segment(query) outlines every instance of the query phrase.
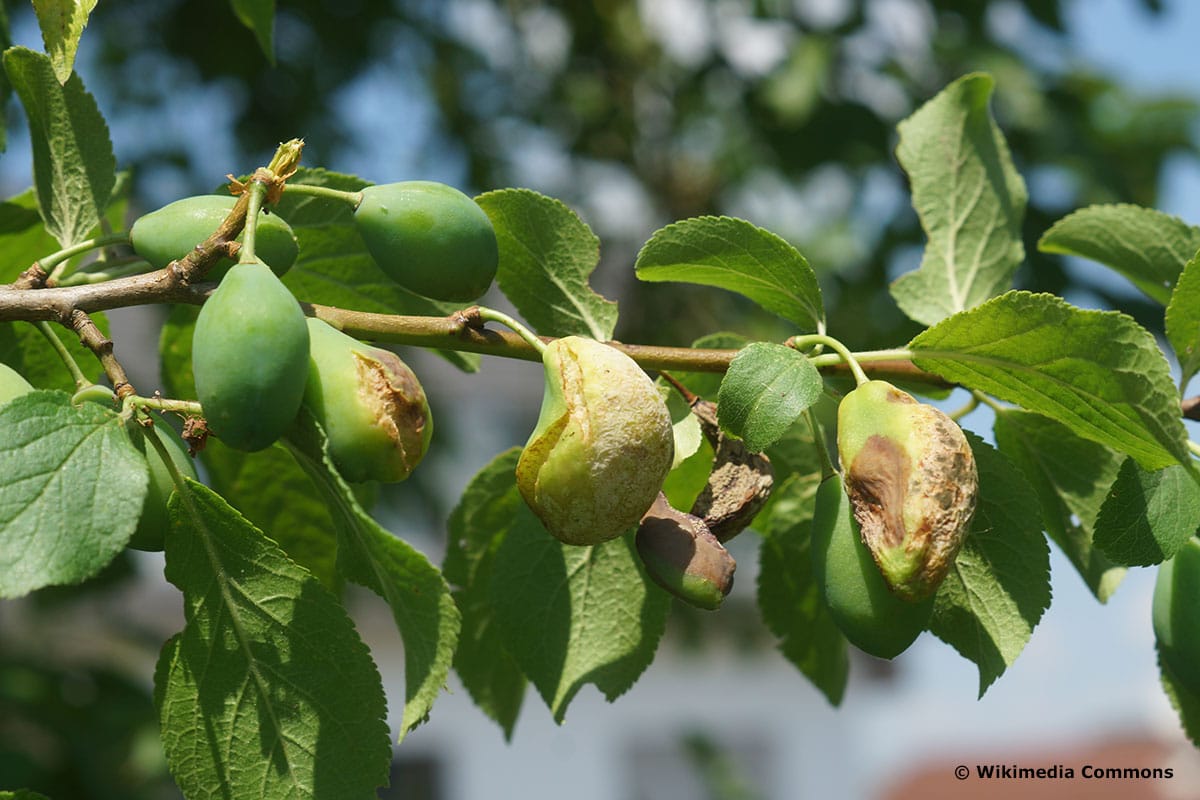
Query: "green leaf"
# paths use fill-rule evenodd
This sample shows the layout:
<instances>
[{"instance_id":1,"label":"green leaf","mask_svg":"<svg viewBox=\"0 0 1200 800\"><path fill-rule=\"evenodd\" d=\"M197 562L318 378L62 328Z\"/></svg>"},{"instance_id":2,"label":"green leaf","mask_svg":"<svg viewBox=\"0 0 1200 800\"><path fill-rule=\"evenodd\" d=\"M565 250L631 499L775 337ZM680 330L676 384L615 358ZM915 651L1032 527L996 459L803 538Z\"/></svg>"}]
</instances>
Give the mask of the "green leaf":
<instances>
[{"instance_id":1,"label":"green leaf","mask_svg":"<svg viewBox=\"0 0 1200 800\"><path fill-rule=\"evenodd\" d=\"M789 243L777 235L738 218L709 216L685 220L666 226L651 236L637 256L635 267L639 279L652 282L678 281L726 289L747 297L764 309L794 323L805 332L824 331L824 309L820 290L815 274L805 258Z\"/></svg>"},{"instance_id":2,"label":"green leaf","mask_svg":"<svg viewBox=\"0 0 1200 800\"><path fill-rule=\"evenodd\" d=\"M44 795L33 791L23 789L19 789L14 791L0 791L0 800L51 800Z\"/></svg>"},{"instance_id":3,"label":"green leaf","mask_svg":"<svg viewBox=\"0 0 1200 800\"><path fill-rule=\"evenodd\" d=\"M36 390L0 406L0 597L17 597L44 586L79 583L97 573L121 551L136 528L148 487L148 469L144 458L129 440L116 413L91 402L73 406L67 393Z\"/></svg>"},{"instance_id":4,"label":"green leaf","mask_svg":"<svg viewBox=\"0 0 1200 800\"><path fill-rule=\"evenodd\" d=\"M516 518L495 555L492 578L492 601L505 645L542 696L556 721L562 723L569 703L583 685L592 682L610 702L629 689L652 660L664 627L670 601L667 593L649 585L629 534L595 546L572 546L561 543L548 533L523 502L517 509Z\"/></svg>"},{"instance_id":5,"label":"green leaf","mask_svg":"<svg viewBox=\"0 0 1200 800\"><path fill-rule=\"evenodd\" d=\"M1156 643L1162 686L1171 704L1178 714L1185 733L1192 743L1200 748L1200 693L1189 687L1188 682L1184 680L1172 670L1163 657L1161 649Z\"/></svg>"},{"instance_id":6,"label":"green leaf","mask_svg":"<svg viewBox=\"0 0 1200 800\"><path fill-rule=\"evenodd\" d=\"M460 309L463 305L427 299L401 288L378 268L353 224L352 209L348 205L331 200L295 195L289 196L286 191L277 211L292 227L301 248L297 261L283 278L285 285L302 301L373 313L431 316L445 316ZM288 182L326 186L346 191L357 191L370 184L355 177L321 170L303 170ZM462 370L477 371L480 360L479 355L447 351L437 351Z\"/></svg>"},{"instance_id":7,"label":"green leaf","mask_svg":"<svg viewBox=\"0 0 1200 800\"><path fill-rule=\"evenodd\" d=\"M107 126L93 98L85 89L79 75L72 75L65 84L59 84L49 59L27 48L13 47L4 52L4 67L20 98L28 119L32 143L34 181L40 212L48 230L64 248L88 239L100 220L116 181L116 164Z\"/></svg>"},{"instance_id":8,"label":"green leaf","mask_svg":"<svg viewBox=\"0 0 1200 800\"><path fill-rule=\"evenodd\" d=\"M909 344L915 365L949 380L990 394L1061 422L1078 435L1135 457L1147 470L1188 462L1187 435L1180 417L1178 398L1166 361L1153 336L1125 314L1077 309L1054 295L1013 291L950 318L916 336Z\"/></svg>"},{"instance_id":9,"label":"green leaf","mask_svg":"<svg viewBox=\"0 0 1200 800\"><path fill-rule=\"evenodd\" d=\"M1093 543L1095 521L1110 487L1116 479L1123 457L1111 449L1079 437L1061 424L1042 416L1014 409L1007 409L997 413L994 430L995 440L1001 452L1020 468L1037 493L1041 506L1042 521L1048 535L1066 555L1097 599L1105 603L1125 577L1126 569L1111 562Z\"/></svg>"},{"instance_id":10,"label":"green leaf","mask_svg":"<svg viewBox=\"0 0 1200 800\"><path fill-rule=\"evenodd\" d=\"M342 579L336 568L337 543L330 511L307 474L283 446L277 445L251 454L236 451L211 438L202 452L209 484L251 523L279 545L289 557L312 573L331 591L341 592Z\"/></svg>"},{"instance_id":11,"label":"green leaf","mask_svg":"<svg viewBox=\"0 0 1200 800\"><path fill-rule=\"evenodd\" d=\"M969 309L1011 288L1012 275L1024 258L1021 229L1027 201L1027 190L1013 163L1005 140L988 108L995 81L986 74L972 74L955 81L898 126L897 158L909 177L914 205L928 240L920 268L901 277L891 285L891 292L902 310L913 319L929 326L955 313Z\"/></svg>"},{"instance_id":12,"label":"green leaf","mask_svg":"<svg viewBox=\"0 0 1200 800\"><path fill-rule=\"evenodd\" d=\"M47 230L38 211L38 204L35 191L31 188L0 203L0 284L11 283L36 260L59 249L57 241Z\"/></svg>"},{"instance_id":13,"label":"green leaf","mask_svg":"<svg viewBox=\"0 0 1200 800\"><path fill-rule=\"evenodd\" d=\"M1178 465L1152 472L1141 470L1132 459L1127 459L1122 465L1096 520L1095 543L1113 562L1130 566L1148 566L1173 557L1177 550L1200 529L1200 487L1184 467Z\"/></svg>"},{"instance_id":14,"label":"green leaf","mask_svg":"<svg viewBox=\"0 0 1200 800\"><path fill-rule=\"evenodd\" d=\"M550 336L584 335L603 342L612 337L618 314L617 304L594 292L587 281L599 263L599 240L587 225L568 207L557 200L526 189L506 189L485 193L475 199L492 220L499 246L498 286L524 319L539 333Z\"/></svg>"},{"instance_id":15,"label":"green leaf","mask_svg":"<svg viewBox=\"0 0 1200 800\"><path fill-rule=\"evenodd\" d=\"M1200 251L1198 251L1185 266L1171 294L1165 316L1165 332L1180 364L1181 372L1180 386L1185 387L1200 368Z\"/></svg>"},{"instance_id":16,"label":"green leaf","mask_svg":"<svg viewBox=\"0 0 1200 800\"><path fill-rule=\"evenodd\" d=\"M840 704L847 684L849 667L848 648L845 638L830 615L814 577L811 553L811 519L815 482L797 477L789 480L775 491L767 524L763 526L757 592L758 604L765 624L780 640L778 645L783 655L806 675L834 707Z\"/></svg>"},{"instance_id":17,"label":"green leaf","mask_svg":"<svg viewBox=\"0 0 1200 800\"><path fill-rule=\"evenodd\" d=\"M517 662L505 647L491 596L491 584L496 552L516 519L519 506L523 503L515 484L515 469L521 449L513 448L497 456L472 479L449 518L449 541L443 570L447 580L456 587L454 598L462 613L462 631L454 659L454 667L477 706L500 725L510 741L525 693L526 680Z\"/></svg>"},{"instance_id":18,"label":"green leaf","mask_svg":"<svg viewBox=\"0 0 1200 800\"><path fill-rule=\"evenodd\" d=\"M265 56L271 64L275 65L275 56L273 44L273 35L275 11L275 0L230 0L233 11L241 23L253 32L260 47Z\"/></svg>"},{"instance_id":19,"label":"green leaf","mask_svg":"<svg viewBox=\"0 0 1200 800\"><path fill-rule=\"evenodd\" d=\"M979 667L980 697L1020 654L1051 600L1048 547L1041 533L1037 496L1019 470L1008 459L973 434L967 432L979 473L980 495L971 530L953 566L936 595L930 631Z\"/></svg>"},{"instance_id":20,"label":"green leaf","mask_svg":"<svg viewBox=\"0 0 1200 800\"><path fill-rule=\"evenodd\" d=\"M1147 295L1162 304L1167 303L1181 271L1200 248L1200 228L1156 210L1125 204L1091 206L1075 211L1054 224L1039 240L1038 249L1043 252L1076 256L1099 262L1122 274Z\"/></svg>"},{"instance_id":21,"label":"green leaf","mask_svg":"<svg viewBox=\"0 0 1200 800\"><path fill-rule=\"evenodd\" d=\"M817 401L823 390L823 381L818 371L803 354L783 345L757 341L745 347L733 359L722 381L718 397L718 416L722 427L743 439L748 449L759 453L783 436L804 411Z\"/></svg>"},{"instance_id":22,"label":"green leaf","mask_svg":"<svg viewBox=\"0 0 1200 800\"><path fill-rule=\"evenodd\" d=\"M49 56L55 75L60 84L65 84L71 75L79 40L91 14L98 0L33 0L33 5L41 30L46 52Z\"/></svg>"},{"instance_id":23,"label":"green leaf","mask_svg":"<svg viewBox=\"0 0 1200 800\"><path fill-rule=\"evenodd\" d=\"M344 609L323 586L207 487L186 479L186 486L174 493L169 504L170 526L165 537L166 578L183 592L186 626L163 647L155 675L155 698L159 711L164 751L173 775L186 797L316 798L373 796L375 788L387 783L391 756L382 679Z\"/></svg>"},{"instance_id":24,"label":"green leaf","mask_svg":"<svg viewBox=\"0 0 1200 800\"><path fill-rule=\"evenodd\" d=\"M310 477L329 508L338 535L338 569L349 580L372 590L389 604L404 644L406 696L400 731L400 739L425 720L446 681L460 631L461 618L442 573L411 545L382 528L361 506L328 457L324 435L313 418L303 410L287 441L291 454Z\"/></svg>"}]
</instances>

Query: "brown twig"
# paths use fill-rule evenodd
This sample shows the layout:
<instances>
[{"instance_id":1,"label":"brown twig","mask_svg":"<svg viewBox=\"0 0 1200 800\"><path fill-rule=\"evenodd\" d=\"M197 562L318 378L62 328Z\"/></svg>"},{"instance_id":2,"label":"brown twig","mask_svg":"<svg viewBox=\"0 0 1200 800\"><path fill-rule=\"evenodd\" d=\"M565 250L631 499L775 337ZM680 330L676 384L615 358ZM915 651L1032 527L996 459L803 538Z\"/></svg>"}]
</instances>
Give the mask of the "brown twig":
<instances>
[{"instance_id":1,"label":"brown twig","mask_svg":"<svg viewBox=\"0 0 1200 800\"><path fill-rule=\"evenodd\" d=\"M76 310L70 316L70 326L79 337L80 341L94 353L100 361L117 397L121 399L134 395L136 391L128 381L126 372L113 353L113 342L99 328L88 314L82 311Z\"/></svg>"},{"instance_id":2,"label":"brown twig","mask_svg":"<svg viewBox=\"0 0 1200 800\"><path fill-rule=\"evenodd\" d=\"M1181 402L1182 414L1184 418L1197 421L1200 421L1200 396L1193 396L1195 397L1186 398Z\"/></svg>"}]
</instances>

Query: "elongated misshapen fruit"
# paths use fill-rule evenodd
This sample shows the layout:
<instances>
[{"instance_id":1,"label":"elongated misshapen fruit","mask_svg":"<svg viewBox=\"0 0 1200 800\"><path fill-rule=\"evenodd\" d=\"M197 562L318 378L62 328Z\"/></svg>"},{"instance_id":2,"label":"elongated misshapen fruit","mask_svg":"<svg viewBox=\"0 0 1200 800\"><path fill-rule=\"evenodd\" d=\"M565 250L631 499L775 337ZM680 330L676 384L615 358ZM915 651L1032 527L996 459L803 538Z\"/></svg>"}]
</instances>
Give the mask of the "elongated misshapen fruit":
<instances>
[{"instance_id":1,"label":"elongated misshapen fruit","mask_svg":"<svg viewBox=\"0 0 1200 800\"><path fill-rule=\"evenodd\" d=\"M395 353L367 345L317 319L309 318L310 348L309 374L303 402L326 432L331 457L345 479L355 482L371 480L392 482L404 480L418 464L427 450L432 432L432 418L425 393L412 370Z\"/></svg>"},{"instance_id":2,"label":"elongated misshapen fruit","mask_svg":"<svg viewBox=\"0 0 1200 800\"><path fill-rule=\"evenodd\" d=\"M423 296L450 301L471 301L484 294L496 276L499 254L495 232L487 213L466 194L445 184L427 181L408 181L367 187L362 192L362 200L353 213L356 226L374 260L384 273L403 287Z\"/></svg>"},{"instance_id":3,"label":"elongated misshapen fruit","mask_svg":"<svg viewBox=\"0 0 1200 800\"><path fill-rule=\"evenodd\" d=\"M1152 625L1163 660L1175 678L1191 691L1200 693L1200 540L1192 536L1171 559L1159 565L1154 589L1152 605Z\"/></svg>"},{"instance_id":4,"label":"elongated misshapen fruit","mask_svg":"<svg viewBox=\"0 0 1200 800\"><path fill-rule=\"evenodd\" d=\"M129 233L135 252L157 269L162 269L172 261L184 258L200 243L214 233L234 207L237 198L221 195L199 195L178 200L140 217L131 227ZM256 253L278 276L286 273L298 258L298 243L290 225L278 215L262 212L259 217L256 230ZM206 279L218 280L226 274L234 262L230 259L222 259L206 274Z\"/></svg>"},{"instance_id":5,"label":"elongated misshapen fruit","mask_svg":"<svg viewBox=\"0 0 1200 800\"><path fill-rule=\"evenodd\" d=\"M865 543L889 586L899 595L914 602L933 594L952 564L966 536L977 501L978 479L974 458L967 439L957 424L938 409L918 402L912 396L881 380L867 381L844 397L838 409L837 442L846 488Z\"/></svg>"},{"instance_id":6,"label":"elongated misshapen fruit","mask_svg":"<svg viewBox=\"0 0 1200 800\"><path fill-rule=\"evenodd\" d=\"M884 580L862 540L860 531L839 476L835 475L825 479L818 488L812 522L812 539L814 576L834 620L849 641L863 651L880 658L891 659L905 651L927 626L933 608L933 596L915 603L904 600L892 591Z\"/></svg>"},{"instance_id":7,"label":"elongated misshapen fruit","mask_svg":"<svg viewBox=\"0 0 1200 800\"><path fill-rule=\"evenodd\" d=\"M210 431L232 448L250 452L265 449L281 437L293 423L303 396L308 373L309 335L304 315L293 296L265 263L258 261L235 265L203 306L197 319L193 337L193 367L196 389Z\"/></svg>"},{"instance_id":8,"label":"elongated misshapen fruit","mask_svg":"<svg viewBox=\"0 0 1200 800\"><path fill-rule=\"evenodd\" d=\"M653 503L670 468L674 450L671 419L661 394L640 367L624 353L593 340L572 336L553 341L543 355L545 386L540 417L519 459L516 474L518 487L526 502L553 536L568 544L592 545L617 537L636 524Z\"/></svg>"},{"instance_id":9,"label":"elongated misshapen fruit","mask_svg":"<svg viewBox=\"0 0 1200 800\"><path fill-rule=\"evenodd\" d=\"M661 491L650 509L642 518L635 539L637 551L651 578L664 589L689 604L707 610L716 610L732 588L737 563L700 518L672 508Z\"/></svg>"}]
</instances>

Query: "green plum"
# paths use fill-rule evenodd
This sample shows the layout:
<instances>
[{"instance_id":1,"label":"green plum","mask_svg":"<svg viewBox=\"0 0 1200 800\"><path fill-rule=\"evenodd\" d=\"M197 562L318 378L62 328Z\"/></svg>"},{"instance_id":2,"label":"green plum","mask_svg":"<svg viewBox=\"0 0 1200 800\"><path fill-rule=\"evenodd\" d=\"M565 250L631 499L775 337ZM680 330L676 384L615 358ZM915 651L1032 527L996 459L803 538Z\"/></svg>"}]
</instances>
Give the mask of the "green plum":
<instances>
[{"instance_id":1,"label":"green plum","mask_svg":"<svg viewBox=\"0 0 1200 800\"><path fill-rule=\"evenodd\" d=\"M373 258L384 273L401 286L420 295L436 299L459 302L474 300L485 293L495 278L498 265L498 245L494 229L486 213L469 196L448 185L426 181L409 181L371 186L362 190L362 200L353 212L356 226Z\"/></svg>"},{"instance_id":2,"label":"green plum","mask_svg":"<svg viewBox=\"0 0 1200 800\"><path fill-rule=\"evenodd\" d=\"M891 591L862 540L860 530L839 476L835 474L822 482L817 491L812 526L812 544L814 576L835 622L850 642L863 651L880 658L891 659L903 652L925 629L932 612L933 596L917 602L907 601Z\"/></svg>"},{"instance_id":3,"label":"green plum","mask_svg":"<svg viewBox=\"0 0 1200 800\"><path fill-rule=\"evenodd\" d=\"M1159 565L1152 599L1152 625L1163 660L1176 679L1193 692L1200 693L1200 540L1193 536L1168 560Z\"/></svg>"},{"instance_id":4,"label":"green plum","mask_svg":"<svg viewBox=\"0 0 1200 800\"><path fill-rule=\"evenodd\" d=\"M131 227L129 233L135 252L157 269L163 268L172 261L183 258L217 229L236 203L236 197L220 195L199 195L178 200L139 218ZM256 254L281 276L291 268L298 256L298 243L290 225L278 215L262 212L259 216L256 232ZM216 281L223 277L234 263L232 259L221 259L205 276Z\"/></svg>"},{"instance_id":5,"label":"green plum","mask_svg":"<svg viewBox=\"0 0 1200 800\"><path fill-rule=\"evenodd\" d=\"M264 449L280 438L293 423L301 404L308 375L309 334L304 315L294 297L264 262L237 263L202 307L197 319L193 336L193 369L197 394L210 431L234 449L250 452Z\"/></svg>"},{"instance_id":6,"label":"green plum","mask_svg":"<svg viewBox=\"0 0 1200 800\"><path fill-rule=\"evenodd\" d=\"M310 350L309 372L303 402L327 434L330 456L346 480L358 482L370 480L393 482L405 479L418 464L427 450L432 432L432 420L425 393L412 370L395 353L366 345L316 318L309 318Z\"/></svg>"}]
</instances>

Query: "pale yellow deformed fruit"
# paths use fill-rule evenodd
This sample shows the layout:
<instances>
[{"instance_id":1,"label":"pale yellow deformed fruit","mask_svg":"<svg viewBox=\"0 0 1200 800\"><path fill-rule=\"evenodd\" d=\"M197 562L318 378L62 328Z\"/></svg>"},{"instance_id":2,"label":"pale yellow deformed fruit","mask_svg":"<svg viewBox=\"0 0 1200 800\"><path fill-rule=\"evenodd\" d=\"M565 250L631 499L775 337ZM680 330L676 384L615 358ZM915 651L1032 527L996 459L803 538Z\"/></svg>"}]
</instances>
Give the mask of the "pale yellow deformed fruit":
<instances>
[{"instance_id":1,"label":"pale yellow deformed fruit","mask_svg":"<svg viewBox=\"0 0 1200 800\"><path fill-rule=\"evenodd\" d=\"M517 485L524 499L552 535L568 544L593 545L616 537L637 524L654 501L671 466L674 449L672 423L662 396L644 371L629 356L600 342L572 335L552 342L544 352L545 389L540 417L520 457L516 471Z\"/></svg>"},{"instance_id":2,"label":"pale yellow deformed fruit","mask_svg":"<svg viewBox=\"0 0 1200 800\"><path fill-rule=\"evenodd\" d=\"M942 412L881 380L868 381L845 396L839 406L837 439L846 490L864 541L890 588L902 598L915 602L931 595L946 575L966 537L977 501L978 479L973 453L961 428Z\"/></svg>"}]
</instances>

